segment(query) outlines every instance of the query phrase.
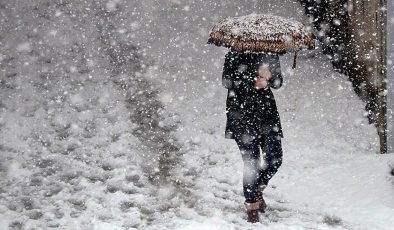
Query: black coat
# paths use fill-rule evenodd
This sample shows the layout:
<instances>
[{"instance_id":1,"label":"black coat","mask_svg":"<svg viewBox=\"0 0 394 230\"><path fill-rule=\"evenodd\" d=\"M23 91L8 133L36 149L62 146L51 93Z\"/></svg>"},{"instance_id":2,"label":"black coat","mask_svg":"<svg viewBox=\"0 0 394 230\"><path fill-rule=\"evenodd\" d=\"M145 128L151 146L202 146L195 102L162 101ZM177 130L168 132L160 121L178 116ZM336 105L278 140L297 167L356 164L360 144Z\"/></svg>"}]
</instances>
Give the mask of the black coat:
<instances>
[{"instance_id":1,"label":"black coat","mask_svg":"<svg viewBox=\"0 0 394 230\"><path fill-rule=\"evenodd\" d=\"M225 57L222 79L222 83L223 87L227 88L228 92L226 104L227 120L225 134L225 138L231 139L242 138L263 138L269 134L275 134L283 137L282 129L279 115L273 93L270 88L279 89L282 85L283 79L281 74L279 56L275 54L229 51ZM254 85L258 75L258 68L263 63L268 64L271 72L271 77L268 82L268 87L261 89L256 89Z\"/></svg>"}]
</instances>

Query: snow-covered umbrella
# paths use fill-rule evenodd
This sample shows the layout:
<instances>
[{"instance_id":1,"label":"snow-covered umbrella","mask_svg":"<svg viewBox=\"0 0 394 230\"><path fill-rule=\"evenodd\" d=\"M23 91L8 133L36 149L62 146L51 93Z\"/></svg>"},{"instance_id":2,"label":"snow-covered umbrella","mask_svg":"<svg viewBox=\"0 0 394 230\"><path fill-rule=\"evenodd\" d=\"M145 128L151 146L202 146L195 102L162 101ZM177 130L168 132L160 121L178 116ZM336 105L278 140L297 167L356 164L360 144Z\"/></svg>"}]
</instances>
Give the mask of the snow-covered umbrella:
<instances>
[{"instance_id":1,"label":"snow-covered umbrella","mask_svg":"<svg viewBox=\"0 0 394 230\"><path fill-rule=\"evenodd\" d=\"M263 14L252 14L244 16L224 19L215 25L213 27L209 36L208 43L231 48L232 49L238 51L265 52L273 52L281 54L289 52L296 52L302 49L305 49L313 47L315 38L312 32L300 22L291 19L287 19L279 16Z\"/></svg>"}]
</instances>

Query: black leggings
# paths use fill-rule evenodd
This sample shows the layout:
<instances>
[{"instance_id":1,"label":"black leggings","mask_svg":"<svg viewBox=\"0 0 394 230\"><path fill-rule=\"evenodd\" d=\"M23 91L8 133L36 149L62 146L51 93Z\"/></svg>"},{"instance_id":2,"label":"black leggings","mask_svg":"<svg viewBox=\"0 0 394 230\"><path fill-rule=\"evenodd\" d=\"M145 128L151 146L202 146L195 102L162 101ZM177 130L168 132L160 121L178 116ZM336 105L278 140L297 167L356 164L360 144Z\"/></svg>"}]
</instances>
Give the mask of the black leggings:
<instances>
[{"instance_id":1,"label":"black leggings","mask_svg":"<svg viewBox=\"0 0 394 230\"><path fill-rule=\"evenodd\" d=\"M273 131L261 139L257 139L246 141L239 139L235 139L236 142L240 150L244 164L243 177L243 192L247 203L252 203L257 202L260 193L257 189L259 185L267 185L269 181L275 174L282 163L282 154L281 137L277 133ZM263 156L264 162L265 164L261 165L260 156L260 148L261 146Z\"/></svg>"}]
</instances>

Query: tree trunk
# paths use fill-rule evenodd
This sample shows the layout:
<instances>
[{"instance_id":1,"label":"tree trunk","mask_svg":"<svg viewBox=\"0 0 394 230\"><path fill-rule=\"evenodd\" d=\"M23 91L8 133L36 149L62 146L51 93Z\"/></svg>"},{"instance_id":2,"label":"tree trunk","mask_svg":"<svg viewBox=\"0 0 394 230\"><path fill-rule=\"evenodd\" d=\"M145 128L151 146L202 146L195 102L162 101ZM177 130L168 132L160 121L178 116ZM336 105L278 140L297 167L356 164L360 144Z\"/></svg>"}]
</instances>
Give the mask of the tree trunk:
<instances>
[{"instance_id":1,"label":"tree trunk","mask_svg":"<svg viewBox=\"0 0 394 230\"><path fill-rule=\"evenodd\" d=\"M387 5L386 0L323 0L319 1L299 0L304 4L307 14L314 17L315 26L319 33L319 38L322 42L325 53L332 55L333 65L338 70L348 75L353 84L355 91L366 104L366 108L370 122L375 124L379 135L380 145L380 153L387 153L387 103L386 64L386 34L387 16L386 11Z\"/></svg>"}]
</instances>

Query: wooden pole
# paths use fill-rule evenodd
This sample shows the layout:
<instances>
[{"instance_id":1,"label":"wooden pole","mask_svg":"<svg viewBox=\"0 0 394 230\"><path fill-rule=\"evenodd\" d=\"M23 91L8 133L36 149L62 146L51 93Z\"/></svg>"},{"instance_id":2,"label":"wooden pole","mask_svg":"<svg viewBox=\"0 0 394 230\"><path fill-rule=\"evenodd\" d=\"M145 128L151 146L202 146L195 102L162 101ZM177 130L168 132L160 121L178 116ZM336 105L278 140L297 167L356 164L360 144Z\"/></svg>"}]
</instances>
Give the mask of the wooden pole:
<instances>
[{"instance_id":1,"label":"wooden pole","mask_svg":"<svg viewBox=\"0 0 394 230\"><path fill-rule=\"evenodd\" d=\"M386 10L387 8L387 4L386 0L378 0L378 6L376 14L376 32L377 30L376 50L378 55L377 62L377 72L379 84L378 82L377 87L377 96L378 127L378 131L380 142L380 154L387 154L387 83L386 85L387 79L386 69L387 55L386 47L387 41L387 14Z\"/></svg>"}]
</instances>

